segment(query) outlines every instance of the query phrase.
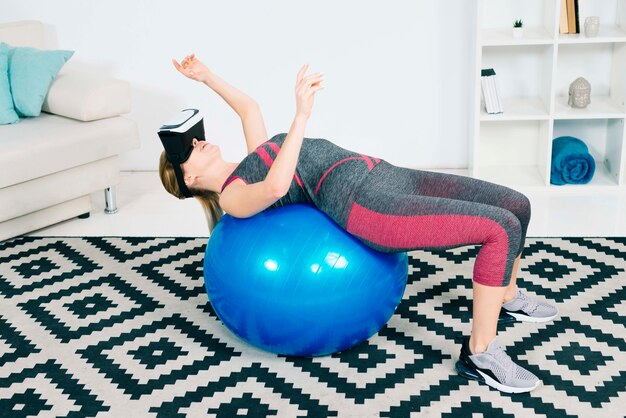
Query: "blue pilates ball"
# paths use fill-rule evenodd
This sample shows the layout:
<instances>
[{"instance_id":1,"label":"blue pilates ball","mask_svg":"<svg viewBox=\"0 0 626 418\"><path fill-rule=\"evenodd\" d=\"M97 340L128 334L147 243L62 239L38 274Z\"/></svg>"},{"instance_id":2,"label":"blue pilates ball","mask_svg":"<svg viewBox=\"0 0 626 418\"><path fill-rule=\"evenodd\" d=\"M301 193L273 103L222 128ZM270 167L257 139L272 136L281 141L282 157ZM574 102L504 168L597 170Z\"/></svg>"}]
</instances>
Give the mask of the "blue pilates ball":
<instances>
[{"instance_id":1,"label":"blue pilates ball","mask_svg":"<svg viewBox=\"0 0 626 418\"><path fill-rule=\"evenodd\" d=\"M241 219L225 215L213 230L206 249L204 264L205 287L214 310L227 328L240 338L256 347L279 354L301 356L320 356L348 349L366 340L381 329L391 317L402 297L406 284L408 269L407 253L381 253L370 248L342 229L326 215L313 206L304 204L294 204L265 211L249 218Z\"/></svg>"}]
</instances>

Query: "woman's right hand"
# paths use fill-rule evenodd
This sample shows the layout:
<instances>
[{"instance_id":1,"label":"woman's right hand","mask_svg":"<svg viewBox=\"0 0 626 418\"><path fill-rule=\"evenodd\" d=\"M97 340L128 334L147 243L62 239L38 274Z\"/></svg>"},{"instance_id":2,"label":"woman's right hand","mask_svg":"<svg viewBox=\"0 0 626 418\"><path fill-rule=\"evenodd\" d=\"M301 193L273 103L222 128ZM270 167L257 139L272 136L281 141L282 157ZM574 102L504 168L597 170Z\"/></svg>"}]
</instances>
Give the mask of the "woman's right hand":
<instances>
[{"instance_id":1,"label":"woman's right hand","mask_svg":"<svg viewBox=\"0 0 626 418\"><path fill-rule=\"evenodd\" d=\"M188 55L179 63L174 59L172 59L172 62L175 67L180 73L193 80L201 82L206 82L210 75L210 71L201 61L196 58L194 52L193 54Z\"/></svg>"},{"instance_id":2,"label":"woman's right hand","mask_svg":"<svg viewBox=\"0 0 626 418\"><path fill-rule=\"evenodd\" d=\"M314 97L316 92L324 88L321 84L324 79L324 73L320 72L306 76L304 76L309 66L310 65L306 64L302 66L297 75L297 80L295 89L296 97L296 115L304 115L306 118L310 117L314 101Z\"/></svg>"}]
</instances>

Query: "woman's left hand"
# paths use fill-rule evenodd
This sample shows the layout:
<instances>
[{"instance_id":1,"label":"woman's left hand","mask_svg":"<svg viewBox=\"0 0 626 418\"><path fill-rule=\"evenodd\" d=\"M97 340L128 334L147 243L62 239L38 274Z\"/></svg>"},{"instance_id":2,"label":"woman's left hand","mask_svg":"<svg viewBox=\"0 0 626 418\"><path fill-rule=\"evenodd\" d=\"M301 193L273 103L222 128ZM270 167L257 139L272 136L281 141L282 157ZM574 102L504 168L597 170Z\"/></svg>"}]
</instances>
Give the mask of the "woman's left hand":
<instances>
[{"instance_id":1,"label":"woman's left hand","mask_svg":"<svg viewBox=\"0 0 626 418\"><path fill-rule=\"evenodd\" d=\"M305 116L308 120L310 116L314 102L315 93L325 87L321 84L324 80L324 73L320 72L310 75L304 76L310 65L306 64L302 66L297 75L295 91L296 95L296 114Z\"/></svg>"},{"instance_id":2,"label":"woman's left hand","mask_svg":"<svg viewBox=\"0 0 626 418\"><path fill-rule=\"evenodd\" d=\"M203 82L207 81L211 73L209 69L201 61L196 58L194 52L193 54L188 55L179 63L174 59L171 60L177 70L187 77L191 79L196 81Z\"/></svg>"}]
</instances>

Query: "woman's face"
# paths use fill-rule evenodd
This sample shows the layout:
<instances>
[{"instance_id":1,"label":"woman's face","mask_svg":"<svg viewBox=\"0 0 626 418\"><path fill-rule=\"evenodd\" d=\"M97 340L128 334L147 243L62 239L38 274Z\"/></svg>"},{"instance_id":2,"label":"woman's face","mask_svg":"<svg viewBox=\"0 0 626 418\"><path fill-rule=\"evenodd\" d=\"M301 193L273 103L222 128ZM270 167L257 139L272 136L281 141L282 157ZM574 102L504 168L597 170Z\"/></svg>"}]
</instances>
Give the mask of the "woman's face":
<instances>
[{"instance_id":1,"label":"woman's face","mask_svg":"<svg viewBox=\"0 0 626 418\"><path fill-rule=\"evenodd\" d=\"M191 176L199 177L204 175L211 170L212 165L221 158L220 150L218 146L209 143L205 141L199 141L195 138L192 143L193 149L188 159L182 165L182 167L186 177L190 175Z\"/></svg>"}]
</instances>

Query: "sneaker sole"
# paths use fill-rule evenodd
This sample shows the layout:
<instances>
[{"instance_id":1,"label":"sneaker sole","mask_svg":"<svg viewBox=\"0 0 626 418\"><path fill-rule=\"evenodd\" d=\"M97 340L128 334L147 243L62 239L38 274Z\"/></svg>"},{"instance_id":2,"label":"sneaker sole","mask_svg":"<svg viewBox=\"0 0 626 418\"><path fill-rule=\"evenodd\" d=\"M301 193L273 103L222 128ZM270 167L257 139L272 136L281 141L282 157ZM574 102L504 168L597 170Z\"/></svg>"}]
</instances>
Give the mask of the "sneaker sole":
<instances>
[{"instance_id":1,"label":"sneaker sole","mask_svg":"<svg viewBox=\"0 0 626 418\"><path fill-rule=\"evenodd\" d=\"M482 375L486 384L494 388L506 393L526 393L532 391L541 385L541 381L537 381L533 387L522 388L510 387L502 384L496 381L488 375L482 373L482 372L478 371L478 373Z\"/></svg>"},{"instance_id":2,"label":"sneaker sole","mask_svg":"<svg viewBox=\"0 0 626 418\"><path fill-rule=\"evenodd\" d=\"M525 393L533 391L541 385L541 381L538 381L533 387L519 388L507 386L496 381L489 376L477 370L475 371L468 368L460 361L457 361L455 367L458 373L462 376L466 378L478 381L505 393Z\"/></svg>"},{"instance_id":3,"label":"sneaker sole","mask_svg":"<svg viewBox=\"0 0 626 418\"><path fill-rule=\"evenodd\" d=\"M519 321L526 322L537 323L541 323L548 322L554 319L558 316L558 311L555 315L548 317L533 317L521 314L515 313L507 312L507 315L509 315Z\"/></svg>"},{"instance_id":4,"label":"sneaker sole","mask_svg":"<svg viewBox=\"0 0 626 418\"><path fill-rule=\"evenodd\" d=\"M498 325L502 325L511 323L520 322L542 323L551 321L557 317L559 313L558 312L554 315L549 317L539 318L531 317L523 314L508 312L503 309L498 318ZM470 318L468 323L472 324L473 318Z\"/></svg>"}]
</instances>

